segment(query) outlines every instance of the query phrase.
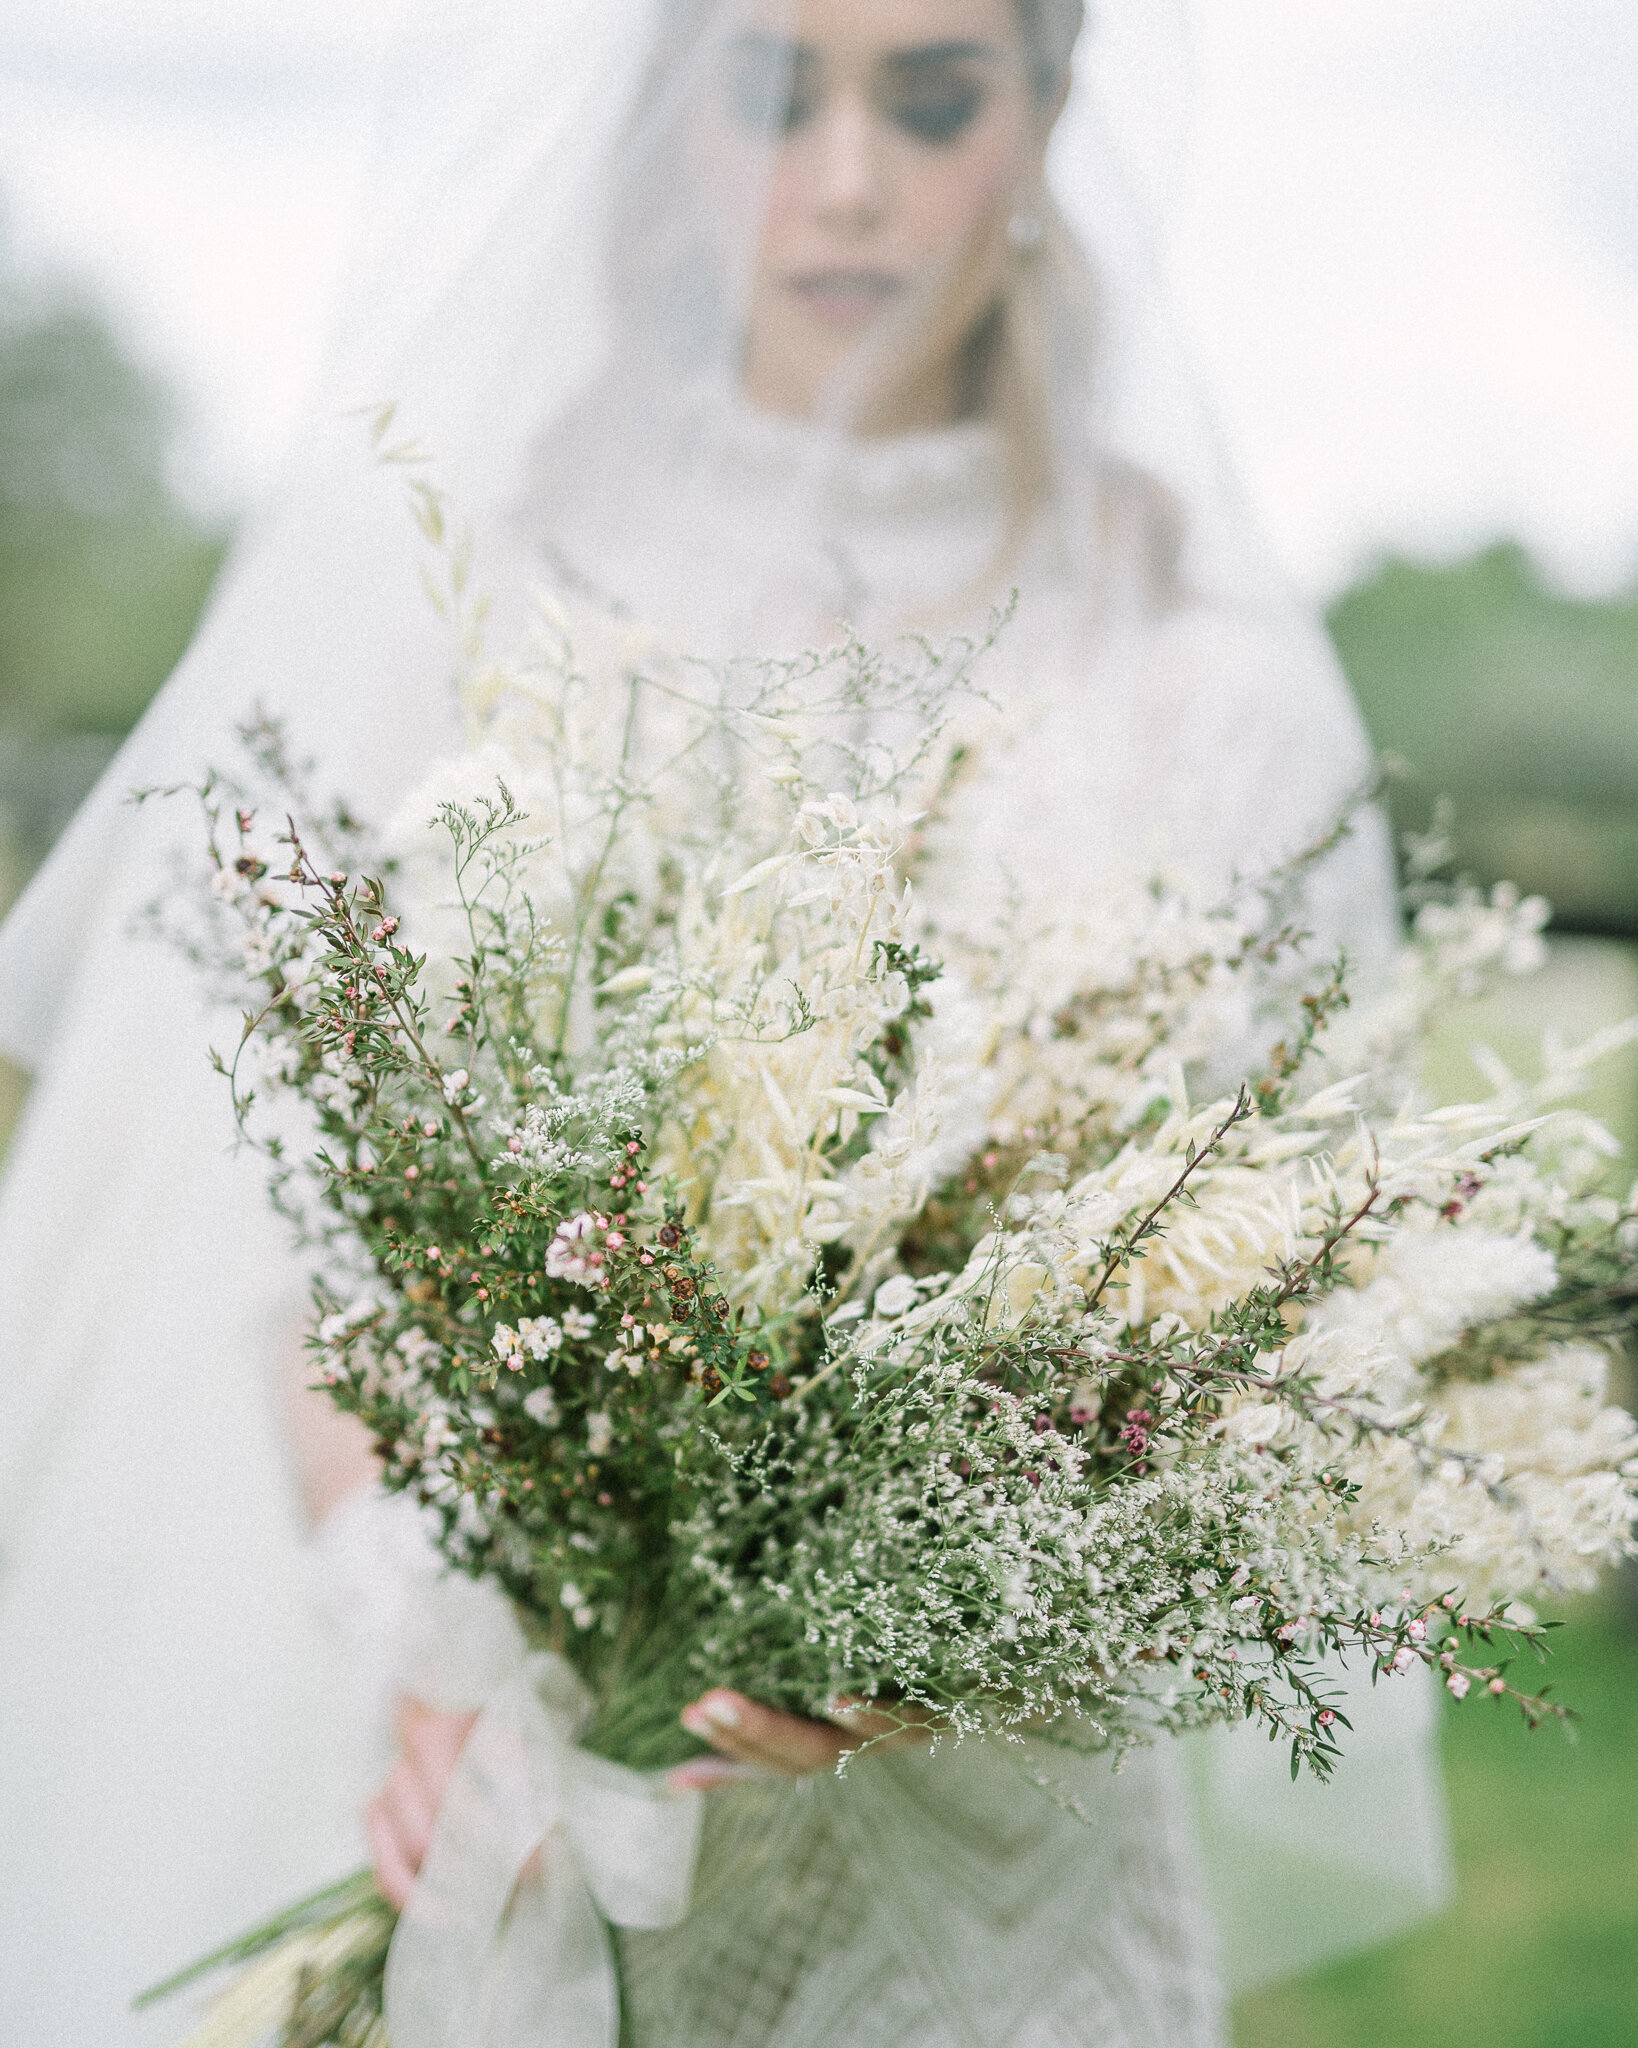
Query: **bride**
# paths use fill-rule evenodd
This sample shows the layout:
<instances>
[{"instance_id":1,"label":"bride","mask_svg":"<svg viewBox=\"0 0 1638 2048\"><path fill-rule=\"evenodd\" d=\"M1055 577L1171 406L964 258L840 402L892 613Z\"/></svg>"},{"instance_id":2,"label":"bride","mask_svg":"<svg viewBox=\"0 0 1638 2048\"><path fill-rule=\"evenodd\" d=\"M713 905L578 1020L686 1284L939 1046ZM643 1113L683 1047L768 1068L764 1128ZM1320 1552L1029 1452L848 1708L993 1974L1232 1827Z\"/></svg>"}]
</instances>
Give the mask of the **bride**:
<instances>
[{"instance_id":1,"label":"bride","mask_svg":"<svg viewBox=\"0 0 1638 2048\"><path fill-rule=\"evenodd\" d=\"M1082 25L1080 0L474 0L428 10L409 40L376 208L321 412L277 502L246 540L191 654L0 937L0 1039L37 1074L1 1207L0 2010L40 2048L168 2039L175 2019L126 2016L134 1989L347 1863L364 1788L387 1771L367 1824L383 1887L407 1896L480 1685L401 1702L394 1762L375 1748L380 1686L417 1684L392 1643L396 1564L369 1502L370 1456L298 1383L302 1277L227 1134L187 973L136 928L167 880L179 822L123 796L228 758L234 725L254 704L279 715L323 782L380 818L455 734L447 647L416 589L416 545L347 408L376 401L389 466L435 462L498 590L531 585L691 654L782 654L837 637L972 634L1018 593L981 678L993 703L926 899L946 922L1045 917L1113 867L1173 859L1210 887L1304 845L1364 775L1364 738L1321 636L1284 604L1202 428L1152 282L1171 16L1151 0ZM713 1804L692 1913L678 1931L622 1938L627 2023L635 2042L1217 2048L1224 1987L1380 1935L1425 1909L1444 1883L1434 1784L1414 1701L1360 1725L1359 1757L1331 1791L1287 1787L1239 1742L1144 1752L1120 1775L1077 1765L1075 1820L976 1745L935 1760L908 1749L827 1776L849 1735L711 1691L687 1719L720 1760L687 1767ZM1392 940L1381 830L1371 818L1317 872L1307 908L1319 951L1345 944L1366 974ZM313 1618L316 1577L354 1652Z\"/></svg>"}]
</instances>

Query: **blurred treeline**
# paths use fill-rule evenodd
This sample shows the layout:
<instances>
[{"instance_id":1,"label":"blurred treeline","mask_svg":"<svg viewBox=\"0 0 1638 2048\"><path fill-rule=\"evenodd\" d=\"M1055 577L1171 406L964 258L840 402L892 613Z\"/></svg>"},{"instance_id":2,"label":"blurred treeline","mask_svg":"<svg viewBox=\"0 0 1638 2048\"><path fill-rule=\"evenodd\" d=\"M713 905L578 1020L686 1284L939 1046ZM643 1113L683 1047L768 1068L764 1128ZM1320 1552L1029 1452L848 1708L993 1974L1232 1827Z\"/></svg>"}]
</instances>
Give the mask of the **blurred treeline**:
<instances>
[{"instance_id":1,"label":"blurred treeline","mask_svg":"<svg viewBox=\"0 0 1638 2048\"><path fill-rule=\"evenodd\" d=\"M1485 880L1510 878L1554 902L1557 928L1638 937L1638 584L1625 599L1580 602L1547 589L1518 548L1502 544L1453 567L1427 567L1391 560L1335 603L1330 625L1379 749L1402 757L1410 772L1392 794L1397 823L1422 830L1440 795L1452 806L1452 833L1460 864Z\"/></svg>"},{"instance_id":2,"label":"blurred treeline","mask_svg":"<svg viewBox=\"0 0 1638 2048\"><path fill-rule=\"evenodd\" d=\"M79 293L49 284L25 285L7 274L0 248L0 905L7 901L48 846L183 650L220 561L226 536L180 502L170 473L181 421L168 393L132 359L100 312Z\"/></svg>"}]
</instances>

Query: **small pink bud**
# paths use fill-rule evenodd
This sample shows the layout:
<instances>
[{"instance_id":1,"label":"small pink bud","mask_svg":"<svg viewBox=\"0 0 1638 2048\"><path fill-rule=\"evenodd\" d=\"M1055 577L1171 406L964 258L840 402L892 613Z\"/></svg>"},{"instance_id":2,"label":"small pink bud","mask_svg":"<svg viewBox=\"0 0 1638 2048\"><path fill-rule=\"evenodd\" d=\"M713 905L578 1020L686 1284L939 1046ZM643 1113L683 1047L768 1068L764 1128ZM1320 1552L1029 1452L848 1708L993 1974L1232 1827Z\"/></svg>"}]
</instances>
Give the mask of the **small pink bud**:
<instances>
[{"instance_id":1,"label":"small pink bud","mask_svg":"<svg viewBox=\"0 0 1638 2048\"><path fill-rule=\"evenodd\" d=\"M1446 1680L1447 1689L1458 1702L1465 1698L1470 1688L1470 1680L1465 1673L1454 1670Z\"/></svg>"},{"instance_id":2,"label":"small pink bud","mask_svg":"<svg viewBox=\"0 0 1638 2048\"><path fill-rule=\"evenodd\" d=\"M1500 1696L1504 1695L1507 1689L1505 1680L1498 1677L1490 1680L1488 1689L1493 1695Z\"/></svg>"}]
</instances>

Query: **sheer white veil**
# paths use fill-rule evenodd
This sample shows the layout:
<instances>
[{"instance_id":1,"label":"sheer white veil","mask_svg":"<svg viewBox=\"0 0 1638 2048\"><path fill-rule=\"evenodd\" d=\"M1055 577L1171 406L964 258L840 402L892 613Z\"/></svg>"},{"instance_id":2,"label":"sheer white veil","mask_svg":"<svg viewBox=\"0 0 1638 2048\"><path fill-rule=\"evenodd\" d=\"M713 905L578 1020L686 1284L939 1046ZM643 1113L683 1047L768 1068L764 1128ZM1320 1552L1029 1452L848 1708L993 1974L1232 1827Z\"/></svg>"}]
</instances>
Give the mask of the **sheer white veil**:
<instances>
[{"instance_id":1,"label":"sheer white veil","mask_svg":"<svg viewBox=\"0 0 1638 2048\"><path fill-rule=\"evenodd\" d=\"M605 269L619 167L661 126L652 65L657 37L707 34L714 0L416 0L389 83L385 126L349 290L318 399L277 492L242 537L191 650L0 932L0 1044L36 1076L0 1197L0 2007L31 2044L167 2039L172 2021L125 2018L132 1989L358 1855L350 1818L373 1758L308 1600L300 1508L279 1435L273 1379L301 1301L301 1276L264 1206L255 1164L230 1158L227 1107L205 1057L210 1027L186 967L135 929L197 825L185 804L130 806L131 789L177 783L234 758L236 726L254 706L279 718L325 788L381 818L455 731L446 630L421 596L419 543L397 478L372 466L361 409L397 403L387 441L420 444L479 533L508 532L531 451L621 364L620 306ZM1100 0L1050 158L1050 191L1084 249L1095 302L1084 329L1049 334L1051 450L1060 505L1112 473L1144 479L1174 525L1177 586L1253 620L1345 784L1358 765L1359 736L1316 628L1288 605L1219 457L1155 278L1158 227L1176 160L1187 59L1182 0ZM1414 1917L1444 1883L1435 1788L1416 1714L1378 1733L1380 1771L1353 1804L1379 1817L1355 1833L1219 1752L1201 1764L1222 1869L1271 1864L1242 1927L1229 1912L1231 1973L1243 1979L1301 1962ZM1327 1914L1318 1881L1338 1844L1352 1895ZM1299 1866L1307 1912L1260 1907ZM1076 0L1041 0L1042 15L1073 35ZM683 326L700 308L667 302Z\"/></svg>"}]
</instances>

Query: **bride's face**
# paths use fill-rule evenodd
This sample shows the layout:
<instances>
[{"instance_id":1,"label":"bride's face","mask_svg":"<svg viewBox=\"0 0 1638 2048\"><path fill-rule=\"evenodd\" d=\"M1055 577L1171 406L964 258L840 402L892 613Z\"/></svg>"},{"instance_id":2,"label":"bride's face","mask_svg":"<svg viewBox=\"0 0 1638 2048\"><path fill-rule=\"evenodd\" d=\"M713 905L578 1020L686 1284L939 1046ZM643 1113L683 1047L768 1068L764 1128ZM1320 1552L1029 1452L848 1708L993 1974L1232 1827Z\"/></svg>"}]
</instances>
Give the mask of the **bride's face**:
<instances>
[{"instance_id":1,"label":"bride's face","mask_svg":"<svg viewBox=\"0 0 1638 2048\"><path fill-rule=\"evenodd\" d=\"M745 195L756 195L742 381L750 399L767 409L800 417L842 402L862 430L880 433L940 423L958 410L970 342L997 299L1009 257L1008 223L1037 189L1052 115L1035 90L1015 0L748 0L722 52L696 137L696 161L726 235L744 232Z\"/></svg>"}]
</instances>

